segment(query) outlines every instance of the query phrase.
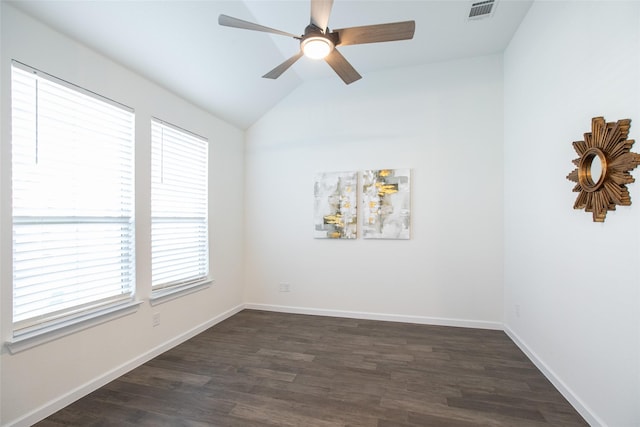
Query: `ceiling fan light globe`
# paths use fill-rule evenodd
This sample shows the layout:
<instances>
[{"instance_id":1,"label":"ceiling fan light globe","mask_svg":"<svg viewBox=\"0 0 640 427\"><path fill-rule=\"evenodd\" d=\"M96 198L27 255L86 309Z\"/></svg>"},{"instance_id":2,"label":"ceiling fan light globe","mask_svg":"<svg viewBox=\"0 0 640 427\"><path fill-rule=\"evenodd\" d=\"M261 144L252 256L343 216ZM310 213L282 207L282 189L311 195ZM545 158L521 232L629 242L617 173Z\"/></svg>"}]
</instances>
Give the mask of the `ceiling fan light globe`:
<instances>
[{"instance_id":1,"label":"ceiling fan light globe","mask_svg":"<svg viewBox=\"0 0 640 427\"><path fill-rule=\"evenodd\" d=\"M334 46L332 42L328 39L323 37L310 37L302 40L302 49L304 53L308 58L315 59L323 59L333 50Z\"/></svg>"}]
</instances>

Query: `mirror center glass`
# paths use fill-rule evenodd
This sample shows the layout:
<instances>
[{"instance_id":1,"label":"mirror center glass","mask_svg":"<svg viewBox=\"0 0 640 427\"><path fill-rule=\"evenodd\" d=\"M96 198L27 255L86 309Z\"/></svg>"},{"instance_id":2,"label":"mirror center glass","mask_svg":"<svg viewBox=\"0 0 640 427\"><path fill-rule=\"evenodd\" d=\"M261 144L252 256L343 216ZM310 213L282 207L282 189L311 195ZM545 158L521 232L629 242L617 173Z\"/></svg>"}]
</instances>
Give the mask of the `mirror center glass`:
<instances>
[{"instance_id":1,"label":"mirror center glass","mask_svg":"<svg viewBox=\"0 0 640 427\"><path fill-rule=\"evenodd\" d=\"M590 177L594 184L597 183L600 179L602 175L602 162L599 155L594 155L591 161L590 170Z\"/></svg>"}]
</instances>

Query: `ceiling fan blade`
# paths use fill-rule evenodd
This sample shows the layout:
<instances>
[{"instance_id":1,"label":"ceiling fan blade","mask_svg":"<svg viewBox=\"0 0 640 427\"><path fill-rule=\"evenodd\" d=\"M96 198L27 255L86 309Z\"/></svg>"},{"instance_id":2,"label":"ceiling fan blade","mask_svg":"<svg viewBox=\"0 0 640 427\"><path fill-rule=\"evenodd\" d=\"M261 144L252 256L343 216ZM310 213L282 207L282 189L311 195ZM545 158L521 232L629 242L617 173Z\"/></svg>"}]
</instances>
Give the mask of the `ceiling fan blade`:
<instances>
[{"instance_id":1,"label":"ceiling fan blade","mask_svg":"<svg viewBox=\"0 0 640 427\"><path fill-rule=\"evenodd\" d=\"M339 46L391 41L412 39L415 31L415 21L405 21L401 22L346 28L332 31L339 34Z\"/></svg>"},{"instance_id":2,"label":"ceiling fan blade","mask_svg":"<svg viewBox=\"0 0 640 427\"><path fill-rule=\"evenodd\" d=\"M324 32L327 28L330 15L333 3L333 0L311 0L311 24L312 24L319 28Z\"/></svg>"},{"instance_id":3,"label":"ceiling fan blade","mask_svg":"<svg viewBox=\"0 0 640 427\"><path fill-rule=\"evenodd\" d=\"M295 38L300 40L300 37L290 33L267 27L261 25L235 18L222 14L220 14L218 20L219 25L237 28L270 33L282 35Z\"/></svg>"},{"instance_id":4,"label":"ceiling fan blade","mask_svg":"<svg viewBox=\"0 0 640 427\"><path fill-rule=\"evenodd\" d=\"M298 53L285 61L266 74L262 76L263 78L276 79L295 63L304 53L300 50Z\"/></svg>"},{"instance_id":5,"label":"ceiling fan blade","mask_svg":"<svg viewBox=\"0 0 640 427\"><path fill-rule=\"evenodd\" d=\"M324 59L346 84L349 84L360 79L362 77L335 47L332 52Z\"/></svg>"}]
</instances>

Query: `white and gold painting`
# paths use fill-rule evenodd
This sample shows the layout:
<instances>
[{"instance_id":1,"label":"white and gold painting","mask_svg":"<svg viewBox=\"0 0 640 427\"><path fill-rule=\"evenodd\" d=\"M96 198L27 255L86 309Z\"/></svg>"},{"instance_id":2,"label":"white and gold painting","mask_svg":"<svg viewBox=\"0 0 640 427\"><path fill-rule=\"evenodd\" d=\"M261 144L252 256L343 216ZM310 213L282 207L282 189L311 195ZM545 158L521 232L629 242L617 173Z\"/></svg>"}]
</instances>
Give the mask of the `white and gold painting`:
<instances>
[{"instance_id":1,"label":"white and gold painting","mask_svg":"<svg viewBox=\"0 0 640 427\"><path fill-rule=\"evenodd\" d=\"M363 238L372 239L410 239L410 217L411 213L410 198L411 190L410 169L381 169L363 171L362 184L363 209L362 216L362 232Z\"/></svg>"},{"instance_id":2,"label":"white and gold painting","mask_svg":"<svg viewBox=\"0 0 640 427\"><path fill-rule=\"evenodd\" d=\"M314 207L314 237L332 239L356 239L357 235L357 172L327 172L317 174L315 178L314 191L315 202Z\"/></svg>"}]
</instances>

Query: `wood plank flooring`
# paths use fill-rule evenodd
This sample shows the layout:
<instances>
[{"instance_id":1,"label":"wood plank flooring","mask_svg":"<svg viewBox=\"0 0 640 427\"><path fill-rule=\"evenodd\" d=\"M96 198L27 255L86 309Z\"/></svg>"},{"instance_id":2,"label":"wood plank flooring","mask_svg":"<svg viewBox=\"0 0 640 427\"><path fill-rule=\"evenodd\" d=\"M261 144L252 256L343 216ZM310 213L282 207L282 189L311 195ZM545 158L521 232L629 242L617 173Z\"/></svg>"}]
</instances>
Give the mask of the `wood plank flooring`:
<instances>
[{"instance_id":1,"label":"wood plank flooring","mask_svg":"<svg viewBox=\"0 0 640 427\"><path fill-rule=\"evenodd\" d=\"M69 426L327 426L407 427L414 426L463 427L479 426L564 427L588 425L552 385L502 331L494 331L301 315L245 310L139 367L38 423L38 427Z\"/></svg>"}]
</instances>

